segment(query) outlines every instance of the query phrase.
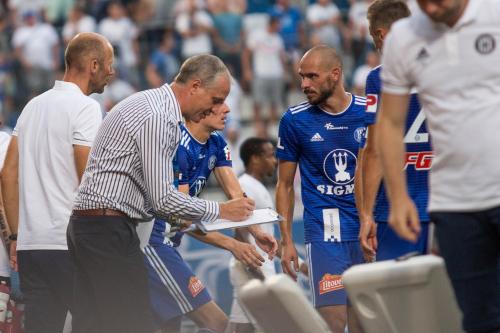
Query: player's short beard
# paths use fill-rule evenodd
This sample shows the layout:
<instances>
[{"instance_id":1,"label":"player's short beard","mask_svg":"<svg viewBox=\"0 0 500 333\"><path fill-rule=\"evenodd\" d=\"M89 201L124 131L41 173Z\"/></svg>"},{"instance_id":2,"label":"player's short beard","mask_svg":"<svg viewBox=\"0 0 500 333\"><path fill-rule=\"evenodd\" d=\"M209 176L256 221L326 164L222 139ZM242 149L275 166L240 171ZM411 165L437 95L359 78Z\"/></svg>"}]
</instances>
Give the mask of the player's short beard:
<instances>
[{"instance_id":1,"label":"player's short beard","mask_svg":"<svg viewBox=\"0 0 500 333\"><path fill-rule=\"evenodd\" d=\"M324 85L320 87L319 92L319 96L313 99L309 99L309 103L313 105L319 105L325 103L329 97L331 97L334 93L338 82L334 82L330 77L327 77Z\"/></svg>"}]
</instances>

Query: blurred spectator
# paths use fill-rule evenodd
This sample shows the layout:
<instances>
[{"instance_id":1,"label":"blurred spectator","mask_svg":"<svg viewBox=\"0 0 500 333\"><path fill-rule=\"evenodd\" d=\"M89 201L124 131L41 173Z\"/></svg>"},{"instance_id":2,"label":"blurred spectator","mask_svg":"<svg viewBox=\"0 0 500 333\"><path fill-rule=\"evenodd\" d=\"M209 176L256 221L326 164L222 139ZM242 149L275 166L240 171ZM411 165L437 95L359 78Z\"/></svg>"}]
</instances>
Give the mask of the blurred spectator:
<instances>
[{"instance_id":1,"label":"blurred spectator","mask_svg":"<svg viewBox=\"0 0 500 333\"><path fill-rule=\"evenodd\" d=\"M130 84L126 81L119 78L119 74L115 69L115 75L113 76L105 87L103 92L100 94L92 94L91 97L99 102L102 111L104 115L112 109L117 103L135 93L136 89Z\"/></svg>"},{"instance_id":2,"label":"blurred spectator","mask_svg":"<svg viewBox=\"0 0 500 333\"><path fill-rule=\"evenodd\" d=\"M246 7L246 11L244 17L244 29L247 34L249 34L254 30L264 30L266 29L269 17L269 12L271 11L273 2L270 0L247 0Z\"/></svg>"},{"instance_id":3,"label":"blurred spectator","mask_svg":"<svg viewBox=\"0 0 500 333\"><path fill-rule=\"evenodd\" d=\"M173 11L173 16L176 17L182 13L184 12L188 12L190 10L191 4L192 3L196 4L194 5L199 9L203 9L203 11L206 7L206 3L205 0L196 0L192 1L184 0L175 0L177 1L174 6Z\"/></svg>"},{"instance_id":4,"label":"blurred spectator","mask_svg":"<svg viewBox=\"0 0 500 333\"><path fill-rule=\"evenodd\" d=\"M51 0L46 2L46 16L47 20L57 27L62 27L67 20L70 11L73 7L75 3L75 0Z\"/></svg>"},{"instance_id":5,"label":"blurred spectator","mask_svg":"<svg viewBox=\"0 0 500 333\"><path fill-rule=\"evenodd\" d=\"M22 24L23 18L23 13L31 12L42 17L45 11L47 0L8 0L8 6L14 20L16 24Z\"/></svg>"},{"instance_id":6,"label":"blurred spectator","mask_svg":"<svg viewBox=\"0 0 500 333\"><path fill-rule=\"evenodd\" d=\"M12 64L9 58L7 53L0 52L0 125L1 129L0 130L4 130L3 127L8 126L6 122L9 121L9 112L12 107L12 96L14 93L14 85L13 78L11 73L12 69Z\"/></svg>"},{"instance_id":7,"label":"blurred spectator","mask_svg":"<svg viewBox=\"0 0 500 333\"><path fill-rule=\"evenodd\" d=\"M19 61L23 74L22 79L30 97L37 95L47 90L52 87L55 76L55 72L59 67L59 39L56 31L50 24L42 23L35 12L29 11L23 14L23 25L17 28L13 33L12 43L18 63Z\"/></svg>"},{"instance_id":8,"label":"blurred spectator","mask_svg":"<svg viewBox=\"0 0 500 333\"><path fill-rule=\"evenodd\" d=\"M212 18L210 16L206 11L199 6L196 0L185 0L182 2L184 10L177 16L175 24L177 30L182 38L182 47L181 54L183 59L196 55L208 53L212 53L212 48L211 35L214 31Z\"/></svg>"},{"instance_id":9,"label":"blurred spectator","mask_svg":"<svg viewBox=\"0 0 500 333\"><path fill-rule=\"evenodd\" d=\"M277 123L278 119L278 107L281 103L283 99L284 81L284 43L279 33L280 29L280 19L277 17L270 17L267 30L257 30L252 32L248 38L247 45L243 55L243 60L245 81L251 84L254 107L254 122L256 134L261 137L268 137L267 128L269 122ZM262 106L268 104L270 107L270 121L264 121L261 117L261 110Z\"/></svg>"},{"instance_id":10,"label":"blurred spectator","mask_svg":"<svg viewBox=\"0 0 500 333\"><path fill-rule=\"evenodd\" d=\"M354 69L364 62L367 47L371 44L370 38L368 38L368 26L367 13L368 7L372 0L353 0L349 12L349 24L352 42L351 46L354 63Z\"/></svg>"},{"instance_id":11,"label":"blurred spectator","mask_svg":"<svg viewBox=\"0 0 500 333\"><path fill-rule=\"evenodd\" d=\"M372 50L366 53L366 59L365 64L361 65L354 71L353 76L353 84L352 93L359 96L365 96L365 91L366 79L370 71L374 68L380 64L379 54Z\"/></svg>"},{"instance_id":12,"label":"blurred spectator","mask_svg":"<svg viewBox=\"0 0 500 333\"><path fill-rule=\"evenodd\" d=\"M124 7L119 1L114 1L109 4L107 12L108 16L99 23L98 32L105 36L114 47L117 66L118 70L121 74L122 78L128 81L135 86L139 87L139 78L137 69L139 45L138 44L138 30L135 24L127 15Z\"/></svg>"},{"instance_id":13,"label":"blurred spectator","mask_svg":"<svg viewBox=\"0 0 500 333\"><path fill-rule=\"evenodd\" d=\"M315 3L308 6L307 13L307 20L311 27L311 45L325 44L338 49L340 48L341 40L340 33L338 28L341 23L341 14L337 6L330 0L319 0Z\"/></svg>"},{"instance_id":14,"label":"blurred spectator","mask_svg":"<svg viewBox=\"0 0 500 333\"><path fill-rule=\"evenodd\" d=\"M75 36L79 33L84 32L96 32L96 24L95 19L91 16L86 14L84 6L80 4L76 4L70 11L68 19L63 28L62 33L63 38L66 45L74 36Z\"/></svg>"},{"instance_id":15,"label":"blurred spectator","mask_svg":"<svg viewBox=\"0 0 500 333\"><path fill-rule=\"evenodd\" d=\"M280 28L279 32L284 42L287 53L291 54L295 52L298 52L305 47L305 37L302 14L298 7L291 5L290 0L277 0L275 5L271 8L270 15L273 17L278 17L280 21Z\"/></svg>"},{"instance_id":16,"label":"blurred spectator","mask_svg":"<svg viewBox=\"0 0 500 333\"><path fill-rule=\"evenodd\" d=\"M243 20L241 14L229 11L229 0L214 0L211 7L213 20L215 28L214 40L216 47L216 53L230 70L237 80L241 80L241 59L240 54L243 44Z\"/></svg>"},{"instance_id":17,"label":"blurred spectator","mask_svg":"<svg viewBox=\"0 0 500 333\"><path fill-rule=\"evenodd\" d=\"M306 38L302 15L300 10L298 7L291 5L290 0L277 0L270 13L271 17L278 17L280 21L280 31L279 31L284 43L286 54L286 72L289 77L285 79L288 83L287 88L291 88L297 86L300 81L298 74L298 63L302 54L302 49L304 49L306 45Z\"/></svg>"},{"instance_id":18,"label":"blurred spectator","mask_svg":"<svg viewBox=\"0 0 500 333\"><path fill-rule=\"evenodd\" d=\"M236 175L243 173L244 169L243 164L239 158L239 153L238 140L240 139L241 123L241 100L243 93L241 88L237 81L234 77L231 77L231 82L230 91L225 101L230 111L227 115L224 131L224 135L229 145L232 157L233 165L232 167Z\"/></svg>"},{"instance_id":19,"label":"blurred spectator","mask_svg":"<svg viewBox=\"0 0 500 333\"><path fill-rule=\"evenodd\" d=\"M155 29L167 26L171 26L174 18L174 12L173 10L175 2L170 0L147 0L150 1L151 7L150 11L151 16L147 22L144 22L144 25L148 28Z\"/></svg>"},{"instance_id":20,"label":"blurred spectator","mask_svg":"<svg viewBox=\"0 0 500 333\"><path fill-rule=\"evenodd\" d=\"M172 82L180 67L179 61L173 52L175 40L172 31L167 31L164 35L162 42L158 48L153 52L146 68L146 78L150 87L153 88L157 88L166 83Z\"/></svg>"}]
</instances>

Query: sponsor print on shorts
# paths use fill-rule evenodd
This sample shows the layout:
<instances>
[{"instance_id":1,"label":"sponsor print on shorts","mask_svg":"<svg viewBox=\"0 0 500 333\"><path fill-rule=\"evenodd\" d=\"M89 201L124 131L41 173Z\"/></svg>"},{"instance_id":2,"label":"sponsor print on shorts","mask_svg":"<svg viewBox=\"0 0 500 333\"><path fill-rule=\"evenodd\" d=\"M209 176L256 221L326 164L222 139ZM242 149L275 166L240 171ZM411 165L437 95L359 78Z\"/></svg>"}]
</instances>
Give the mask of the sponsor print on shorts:
<instances>
[{"instance_id":1,"label":"sponsor print on shorts","mask_svg":"<svg viewBox=\"0 0 500 333\"><path fill-rule=\"evenodd\" d=\"M188 288L193 298L194 298L205 288L201 281L195 276L192 276L189 281Z\"/></svg>"},{"instance_id":2,"label":"sponsor print on shorts","mask_svg":"<svg viewBox=\"0 0 500 333\"><path fill-rule=\"evenodd\" d=\"M330 274L326 273L328 274L323 275L322 279L319 282L319 294L321 295L337 290L345 288L343 286L342 279L341 275L334 275Z\"/></svg>"}]
</instances>

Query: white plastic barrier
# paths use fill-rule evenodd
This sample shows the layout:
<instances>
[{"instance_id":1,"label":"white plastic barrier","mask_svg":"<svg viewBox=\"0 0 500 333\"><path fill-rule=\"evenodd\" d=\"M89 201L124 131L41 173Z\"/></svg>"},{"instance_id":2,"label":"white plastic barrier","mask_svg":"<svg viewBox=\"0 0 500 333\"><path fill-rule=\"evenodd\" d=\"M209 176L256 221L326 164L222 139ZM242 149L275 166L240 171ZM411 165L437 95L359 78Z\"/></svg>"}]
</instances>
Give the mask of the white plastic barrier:
<instances>
[{"instance_id":1,"label":"white plastic barrier","mask_svg":"<svg viewBox=\"0 0 500 333\"><path fill-rule=\"evenodd\" d=\"M305 296L297 284L289 277L283 274L270 277L264 281L254 280L247 283L242 289L240 295L240 301L246 309L257 322L264 333L331 333L327 325Z\"/></svg>"},{"instance_id":2,"label":"white plastic barrier","mask_svg":"<svg viewBox=\"0 0 500 333\"><path fill-rule=\"evenodd\" d=\"M343 282L352 303L360 319L362 325L366 333L457 333L464 332L461 328L461 313L458 307L445 268L442 258L431 255L425 255L402 260L392 260L354 266L347 270L343 275Z\"/></svg>"}]
</instances>

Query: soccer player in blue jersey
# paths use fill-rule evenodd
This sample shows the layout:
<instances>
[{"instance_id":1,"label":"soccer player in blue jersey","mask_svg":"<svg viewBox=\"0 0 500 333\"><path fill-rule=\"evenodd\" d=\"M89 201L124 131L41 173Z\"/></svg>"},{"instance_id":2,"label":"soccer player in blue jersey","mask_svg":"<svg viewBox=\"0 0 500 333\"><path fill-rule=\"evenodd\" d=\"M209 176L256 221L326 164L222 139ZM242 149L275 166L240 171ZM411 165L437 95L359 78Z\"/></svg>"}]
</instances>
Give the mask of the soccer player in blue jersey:
<instances>
[{"instance_id":1,"label":"soccer player in blue jersey","mask_svg":"<svg viewBox=\"0 0 500 333\"><path fill-rule=\"evenodd\" d=\"M428 192L428 175L432 162L432 153L429 136L426 129L425 118L416 94L412 94L409 105L405 136L406 150L405 168L407 177L409 193L417 207L422 225L422 231L416 244L399 238L388 225L389 205L382 181L382 171L374 139L377 131L376 116L380 103L381 89L380 72L382 67L378 66L369 73L366 83L366 91L367 105L365 119L365 124L367 128L367 138L362 152L363 158L360 164L362 183L362 203L357 205L362 207L360 214L361 220L360 241L366 258L375 258L381 260L393 259L410 252L426 253L428 236L429 218L427 211ZM393 23L399 19L409 16L410 12L405 2L400 0L376 0L370 6L367 13L370 33L377 48L381 51L384 39Z\"/></svg>"},{"instance_id":2,"label":"soccer player in blue jersey","mask_svg":"<svg viewBox=\"0 0 500 333\"><path fill-rule=\"evenodd\" d=\"M356 162L359 144L364 132L365 98L356 96L346 92L343 85L343 77L341 60L333 48L325 46L317 46L308 51L301 60L299 66L299 74L302 78L301 87L307 97L307 101L289 108L282 118L279 127L279 139L277 147L277 156L279 160L276 202L278 211L286 220L280 224L282 248L282 256L281 260L283 271L295 279L299 269L297 252L292 237L292 229L294 202L294 181L297 165L300 169L306 246L310 271L310 281L313 294L313 303L334 333L343 333L347 322L351 333L361 332L353 311L347 302L347 296L342 283L341 274L349 267L363 262L363 255L358 241L359 223L354 197L354 186Z\"/></svg>"},{"instance_id":3,"label":"soccer player in blue jersey","mask_svg":"<svg viewBox=\"0 0 500 333\"><path fill-rule=\"evenodd\" d=\"M224 313L213 301L202 283L193 273L182 258L176 248L180 245L184 232L174 230L169 223L156 218L148 245L144 249L148 269L153 313L159 327L165 332L179 332L182 315L187 314L199 327L215 332L223 332L229 320ZM226 116L229 110L225 104L216 112L197 123L189 121L182 128L182 136L175 160L179 190L192 196L198 196L203 189L212 171L229 199L243 197L243 193L237 179L232 170L231 154L225 140L217 131L224 128ZM190 235L206 243L229 250L239 260L249 267L260 267L264 261L253 245L241 242L217 232L205 234L194 230ZM272 256L276 250L277 244L273 237L261 231L260 227L247 228L252 233L260 247Z\"/></svg>"}]
</instances>

